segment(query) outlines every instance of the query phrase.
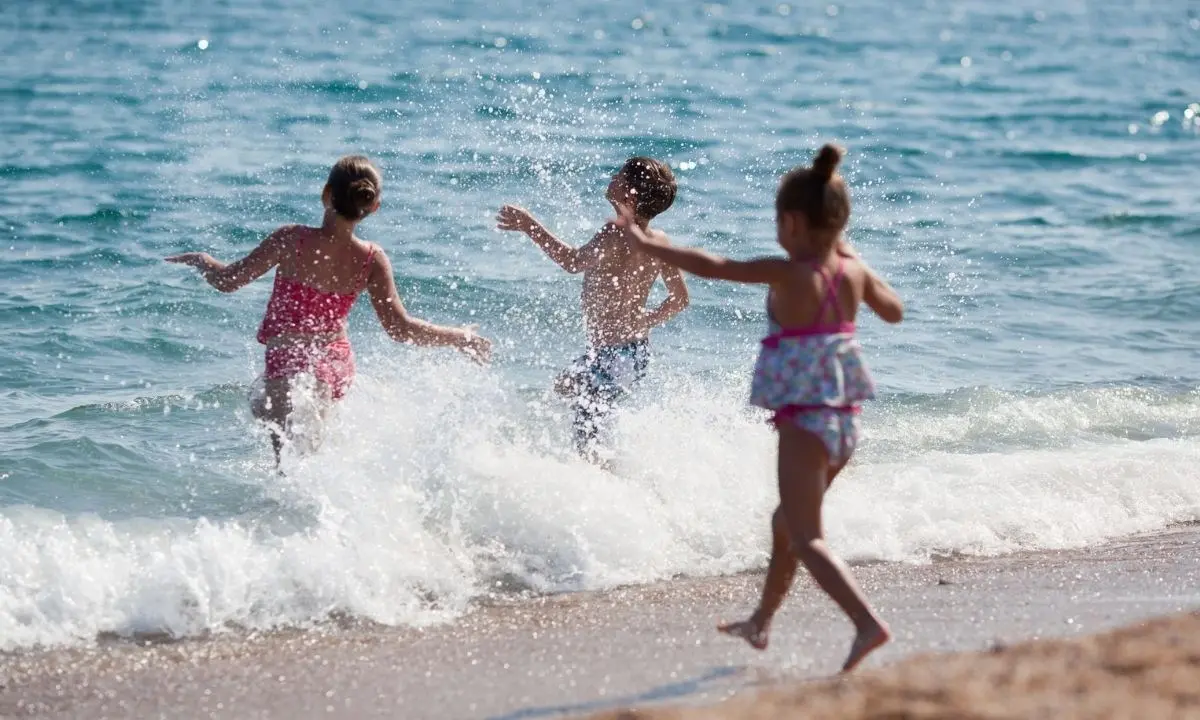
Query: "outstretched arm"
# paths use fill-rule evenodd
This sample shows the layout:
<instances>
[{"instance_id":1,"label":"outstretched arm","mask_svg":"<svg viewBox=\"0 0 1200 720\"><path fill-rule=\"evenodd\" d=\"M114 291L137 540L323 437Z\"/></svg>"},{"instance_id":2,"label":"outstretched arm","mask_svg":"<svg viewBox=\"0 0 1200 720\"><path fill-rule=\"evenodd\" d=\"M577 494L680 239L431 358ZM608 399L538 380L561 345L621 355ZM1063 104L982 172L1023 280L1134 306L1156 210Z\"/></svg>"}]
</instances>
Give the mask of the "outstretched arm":
<instances>
[{"instance_id":1,"label":"outstretched arm","mask_svg":"<svg viewBox=\"0 0 1200 720\"><path fill-rule=\"evenodd\" d=\"M903 302L887 281L873 271L850 244L843 239L839 241L838 252L847 257L857 260L863 267L866 273L866 280L863 300L883 321L894 324L902 322L904 312Z\"/></svg>"},{"instance_id":2,"label":"outstretched arm","mask_svg":"<svg viewBox=\"0 0 1200 720\"><path fill-rule=\"evenodd\" d=\"M455 328L439 326L411 316L402 303L397 291L390 262L384 252L380 251L374 254L367 287L374 310L381 324L390 337L396 341L423 346L445 346L454 347L478 362L487 362L491 355L491 342L478 335L470 328Z\"/></svg>"},{"instance_id":3,"label":"outstretched arm","mask_svg":"<svg viewBox=\"0 0 1200 720\"><path fill-rule=\"evenodd\" d=\"M231 264L224 264L206 253L191 252L165 258L167 262L179 263L195 267L212 287L222 292L232 292L243 287L264 274L278 264L286 251L288 228L277 229L247 256Z\"/></svg>"},{"instance_id":4,"label":"outstretched arm","mask_svg":"<svg viewBox=\"0 0 1200 720\"><path fill-rule=\"evenodd\" d=\"M663 325L687 307L690 301L688 289L681 272L678 268L661 262L661 274L668 291L668 296L657 308L646 313L643 317L647 329Z\"/></svg>"},{"instance_id":5,"label":"outstretched arm","mask_svg":"<svg viewBox=\"0 0 1200 720\"><path fill-rule=\"evenodd\" d=\"M655 257L672 266L701 277L747 283L772 284L785 281L790 266L785 259L768 258L745 261L732 260L697 249L667 245L665 241L650 237L637 223L630 208L622 207L614 224L627 230L638 244L640 250Z\"/></svg>"},{"instance_id":6,"label":"outstretched arm","mask_svg":"<svg viewBox=\"0 0 1200 720\"><path fill-rule=\"evenodd\" d=\"M602 229L592 241L580 248L575 248L559 240L526 210L515 206L504 205L497 216L497 228L503 230L523 232L531 238L552 260L569 273L579 273L592 267L598 258L601 241L609 228Z\"/></svg>"}]
</instances>

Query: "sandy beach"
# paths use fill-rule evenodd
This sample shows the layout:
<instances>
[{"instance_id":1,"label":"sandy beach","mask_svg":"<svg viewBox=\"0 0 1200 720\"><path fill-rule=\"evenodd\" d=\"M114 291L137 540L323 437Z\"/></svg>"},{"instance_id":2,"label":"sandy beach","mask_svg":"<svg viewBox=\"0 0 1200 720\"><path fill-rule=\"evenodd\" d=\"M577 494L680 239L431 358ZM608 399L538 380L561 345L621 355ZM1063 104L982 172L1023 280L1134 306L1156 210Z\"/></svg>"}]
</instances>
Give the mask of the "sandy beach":
<instances>
[{"instance_id":1,"label":"sandy beach","mask_svg":"<svg viewBox=\"0 0 1200 720\"><path fill-rule=\"evenodd\" d=\"M906 660L882 670L812 683L795 683L789 687L744 694L723 704L706 707L616 711L593 716L593 720L770 720L795 717L840 719L861 718L1143 718L1200 717L1200 612L1149 620L1129 627L1079 638L1033 641L979 652L928 655Z\"/></svg>"},{"instance_id":2,"label":"sandy beach","mask_svg":"<svg viewBox=\"0 0 1200 720\"><path fill-rule=\"evenodd\" d=\"M362 717L534 719L683 704L694 708L732 698L743 703L767 686L828 678L838 668L851 638L850 626L817 590L803 579L779 618L769 651L760 654L714 632L716 622L741 616L752 608L761 578L750 574L726 578L680 579L647 587L489 603L455 622L419 630L348 625L245 635L234 633L178 642L114 640L88 648L24 652L0 657L0 714L6 717L71 718L253 718ZM894 629L896 640L867 661L862 675L902 684L929 671L906 671L896 662L920 654L986 650L1040 638L1072 638L1200 608L1200 529L1190 526L1085 549L946 560L927 565L874 564L856 567L861 582Z\"/></svg>"}]
</instances>

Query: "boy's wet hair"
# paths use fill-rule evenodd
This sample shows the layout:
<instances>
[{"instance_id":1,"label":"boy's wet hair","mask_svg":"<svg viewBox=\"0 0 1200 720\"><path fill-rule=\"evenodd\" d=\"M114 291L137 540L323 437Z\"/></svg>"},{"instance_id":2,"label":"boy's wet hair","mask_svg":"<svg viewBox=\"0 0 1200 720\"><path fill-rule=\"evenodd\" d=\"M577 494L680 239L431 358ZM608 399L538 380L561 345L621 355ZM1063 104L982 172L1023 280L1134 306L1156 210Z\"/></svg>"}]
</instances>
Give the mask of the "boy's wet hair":
<instances>
[{"instance_id":1,"label":"boy's wet hair","mask_svg":"<svg viewBox=\"0 0 1200 720\"><path fill-rule=\"evenodd\" d=\"M628 159L621 169L621 174L630 188L635 191L635 212L639 217L650 219L666 211L673 203L677 190L677 183L669 166L662 162L651 158L638 156Z\"/></svg>"},{"instance_id":2,"label":"boy's wet hair","mask_svg":"<svg viewBox=\"0 0 1200 720\"><path fill-rule=\"evenodd\" d=\"M366 156L354 155L340 158L331 170L325 187L330 191L330 200L334 210L345 219L353 221L360 220L367 216L381 195L382 179L378 171Z\"/></svg>"},{"instance_id":3,"label":"boy's wet hair","mask_svg":"<svg viewBox=\"0 0 1200 720\"><path fill-rule=\"evenodd\" d=\"M810 167L797 167L785 174L780 183L776 199L777 216L787 212L800 212L805 216L811 228L819 230L841 230L848 224L851 208L850 194L843 178L836 171L845 150L833 144L826 144L819 150Z\"/></svg>"}]
</instances>

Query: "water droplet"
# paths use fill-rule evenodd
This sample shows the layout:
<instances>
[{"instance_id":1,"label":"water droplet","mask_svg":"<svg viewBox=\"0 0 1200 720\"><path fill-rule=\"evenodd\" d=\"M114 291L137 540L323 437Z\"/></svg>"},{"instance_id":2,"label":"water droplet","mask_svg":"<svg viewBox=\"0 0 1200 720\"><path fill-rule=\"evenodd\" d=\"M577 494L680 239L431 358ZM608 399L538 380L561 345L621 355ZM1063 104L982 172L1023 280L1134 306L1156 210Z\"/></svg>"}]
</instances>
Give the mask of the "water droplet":
<instances>
[{"instance_id":1,"label":"water droplet","mask_svg":"<svg viewBox=\"0 0 1200 720\"><path fill-rule=\"evenodd\" d=\"M536 71L532 71L532 76L534 80L540 80L542 76L540 72Z\"/></svg>"},{"instance_id":2,"label":"water droplet","mask_svg":"<svg viewBox=\"0 0 1200 720\"><path fill-rule=\"evenodd\" d=\"M971 57L967 56L963 56L965 57L960 58L960 65L965 68L971 67L973 62Z\"/></svg>"},{"instance_id":3,"label":"water droplet","mask_svg":"<svg viewBox=\"0 0 1200 720\"><path fill-rule=\"evenodd\" d=\"M836 17L839 12L838 6L830 4L832 5L827 6L825 11L828 17Z\"/></svg>"},{"instance_id":4,"label":"water droplet","mask_svg":"<svg viewBox=\"0 0 1200 720\"><path fill-rule=\"evenodd\" d=\"M605 37L605 33L602 29L598 29L593 32L594 39L599 40L603 40Z\"/></svg>"},{"instance_id":5,"label":"water droplet","mask_svg":"<svg viewBox=\"0 0 1200 720\"><path fill-rule=\"evenodd\" d=\"M1012 53L1008 51L1004 51L1001 55L1002 61L1006 62L1010 62L1013 57Z\"/></svg>"},{"instance_id":6,"label":"water droplet","mask_svg":"<svg viewBox=\"0 0 1200 720\"><path fill-rule=\"evenodd\" d=\"M368 88L368 82L364 80L360 80L357 84L357 86L360 90L364 90Z\"/></svg>"},{"instance_id":7,"label":"water droplet","mask_svg":"<svg viewBox=\"0 0 1200 720\"><path fill-rule=\"evenodd\" d=\"M1140 153L1137 155L1137 159L1142 162L1145 162L1148 156L1144 153Z\"/></svg>"},{"instance_id":8,"label":"water droplet","mask_svg":"<svg viewBox=\"0 0 1200 720\"><path fill-rule=\"evenodd\" d=\"M791 6L785 3L781 3L776 8L779 15L784 16L790 15L792 9Z\"/></svg>"},{"instance_id":9,"label":"water droplet","mask_svg":"<svg viewBox=\"0 0 1200 720\"><path fill-rule=\"evenodd\" d=\"M1139 129L1137 123L1130 123L1128 126L1128 133L1132 135L1137 133Z\"/></svg>"},{"instance_id":10,"label":"water droplet","mask_svg":"<svg viewBox=\"0 0 1200 720\"><path fill-rule=\"evenodd\" d=\"M1033 16L1036 22L1043 22L1046 18L1046 12L1039 10L1034 12Z\"/></svg>"},{"instance_id":11,"label":"water droplet","mask_svg":"<svg viewBox=\"0 0 1200 720\"><path fill-rule=\"evenodd\" d=\"M939 33L939 39L943 42L949 42L953 37L953 33L947 29L943 30Z\"/></svg>"},{"instance_id":12,"label":"water droplet","mask_svg":"<svg viewBox=\"0 0 1200 720\"><path fill-rule=\"evenodd\" d=\"M198 41L197 46L200 50L206 50L209 46L209 40L203 38Z\"/></svg>"},{"instance_id":13,"label":"water droplet","mask_svg":"<svg viewBox=\"0 0 1200 720\"><path fill-rule=\"evenodd\" d=\"M638 17L631 20L631 27L635 30L639 30L643 29L645 23L642 18Z\"/></svg>"},{"instance_id":14,"label":"water droplet","mask_svg":"<svg viewBox=\"0 0 1200 720\"><path fill-rule=\"evenodd\" d=\"M1151 123L1155 126L1161 126L1167 122L1170 118L1170 113L1164 110L1156 113L1152 118Z\"/></svg>"},{"instance_id":15,"label":"water droplet","mask_svg":"<svg viewBox=\"0 0 1200 720\"><path fill-rule=\"evenodd\" d=\"M504 37L497 37L494 41L494 46L497 48L503 48L507 46L508 40Z\"/></svg>"},{"instance_id":16,"label":"water droplet","mask_svg":"<svg viewBox=\"0 0 1200 720\"><path fill-rule=\"evenodd\" d=\"M64 53L64 59L68 61L72 60L74 56L74 54L72 51L68 51Z\"/></svg>"},{"instance_id":17,"label":"water droplet","mask_svg":"<svg viewBox=\"0 0 1200 720\"><path fill-rule=\"evenodd\" d=\"M1189 22L1191 29L1196 30L1200 30L1200 18L1192 18Z\"/></svg>"}]
</instances>

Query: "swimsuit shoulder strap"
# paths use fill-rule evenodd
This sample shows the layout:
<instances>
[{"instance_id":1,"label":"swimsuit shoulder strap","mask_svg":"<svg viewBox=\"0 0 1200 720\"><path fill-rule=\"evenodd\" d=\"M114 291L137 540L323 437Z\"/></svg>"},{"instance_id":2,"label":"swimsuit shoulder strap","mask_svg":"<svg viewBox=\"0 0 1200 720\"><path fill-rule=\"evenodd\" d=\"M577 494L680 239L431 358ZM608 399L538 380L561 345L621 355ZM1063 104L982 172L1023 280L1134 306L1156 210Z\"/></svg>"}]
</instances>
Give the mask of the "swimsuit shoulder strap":
<instances>
[{"instance_id":1,"label":"swimsuit shoulder strap","mask_svg":"<svg viewBox=\"0 0 1200 720\"><path fill-rule=\"evenodd\" d=\"M844 275L845 258L840 256L837 269L831 278L822 264L814 263L814 268L820 275L826 286L824 296L813 324L820 324L825 314L826 309L831 306L836 316L836 322L841 323L843 319L838 300L838 290Z\"/></svg>"},{"instance_id":2,"label":"swimsuit shoulder strap","mask_svg":"<svg viewBox=\"0 0 1200 720\"><path fill-rule=\"evenodd\" d=\"M362 269L362 277L360 285L364 287L369 279L371 267L371 263L374 257L377 247L374 243L368 243L368 253Z\"/></svg>"}]
</instances>

